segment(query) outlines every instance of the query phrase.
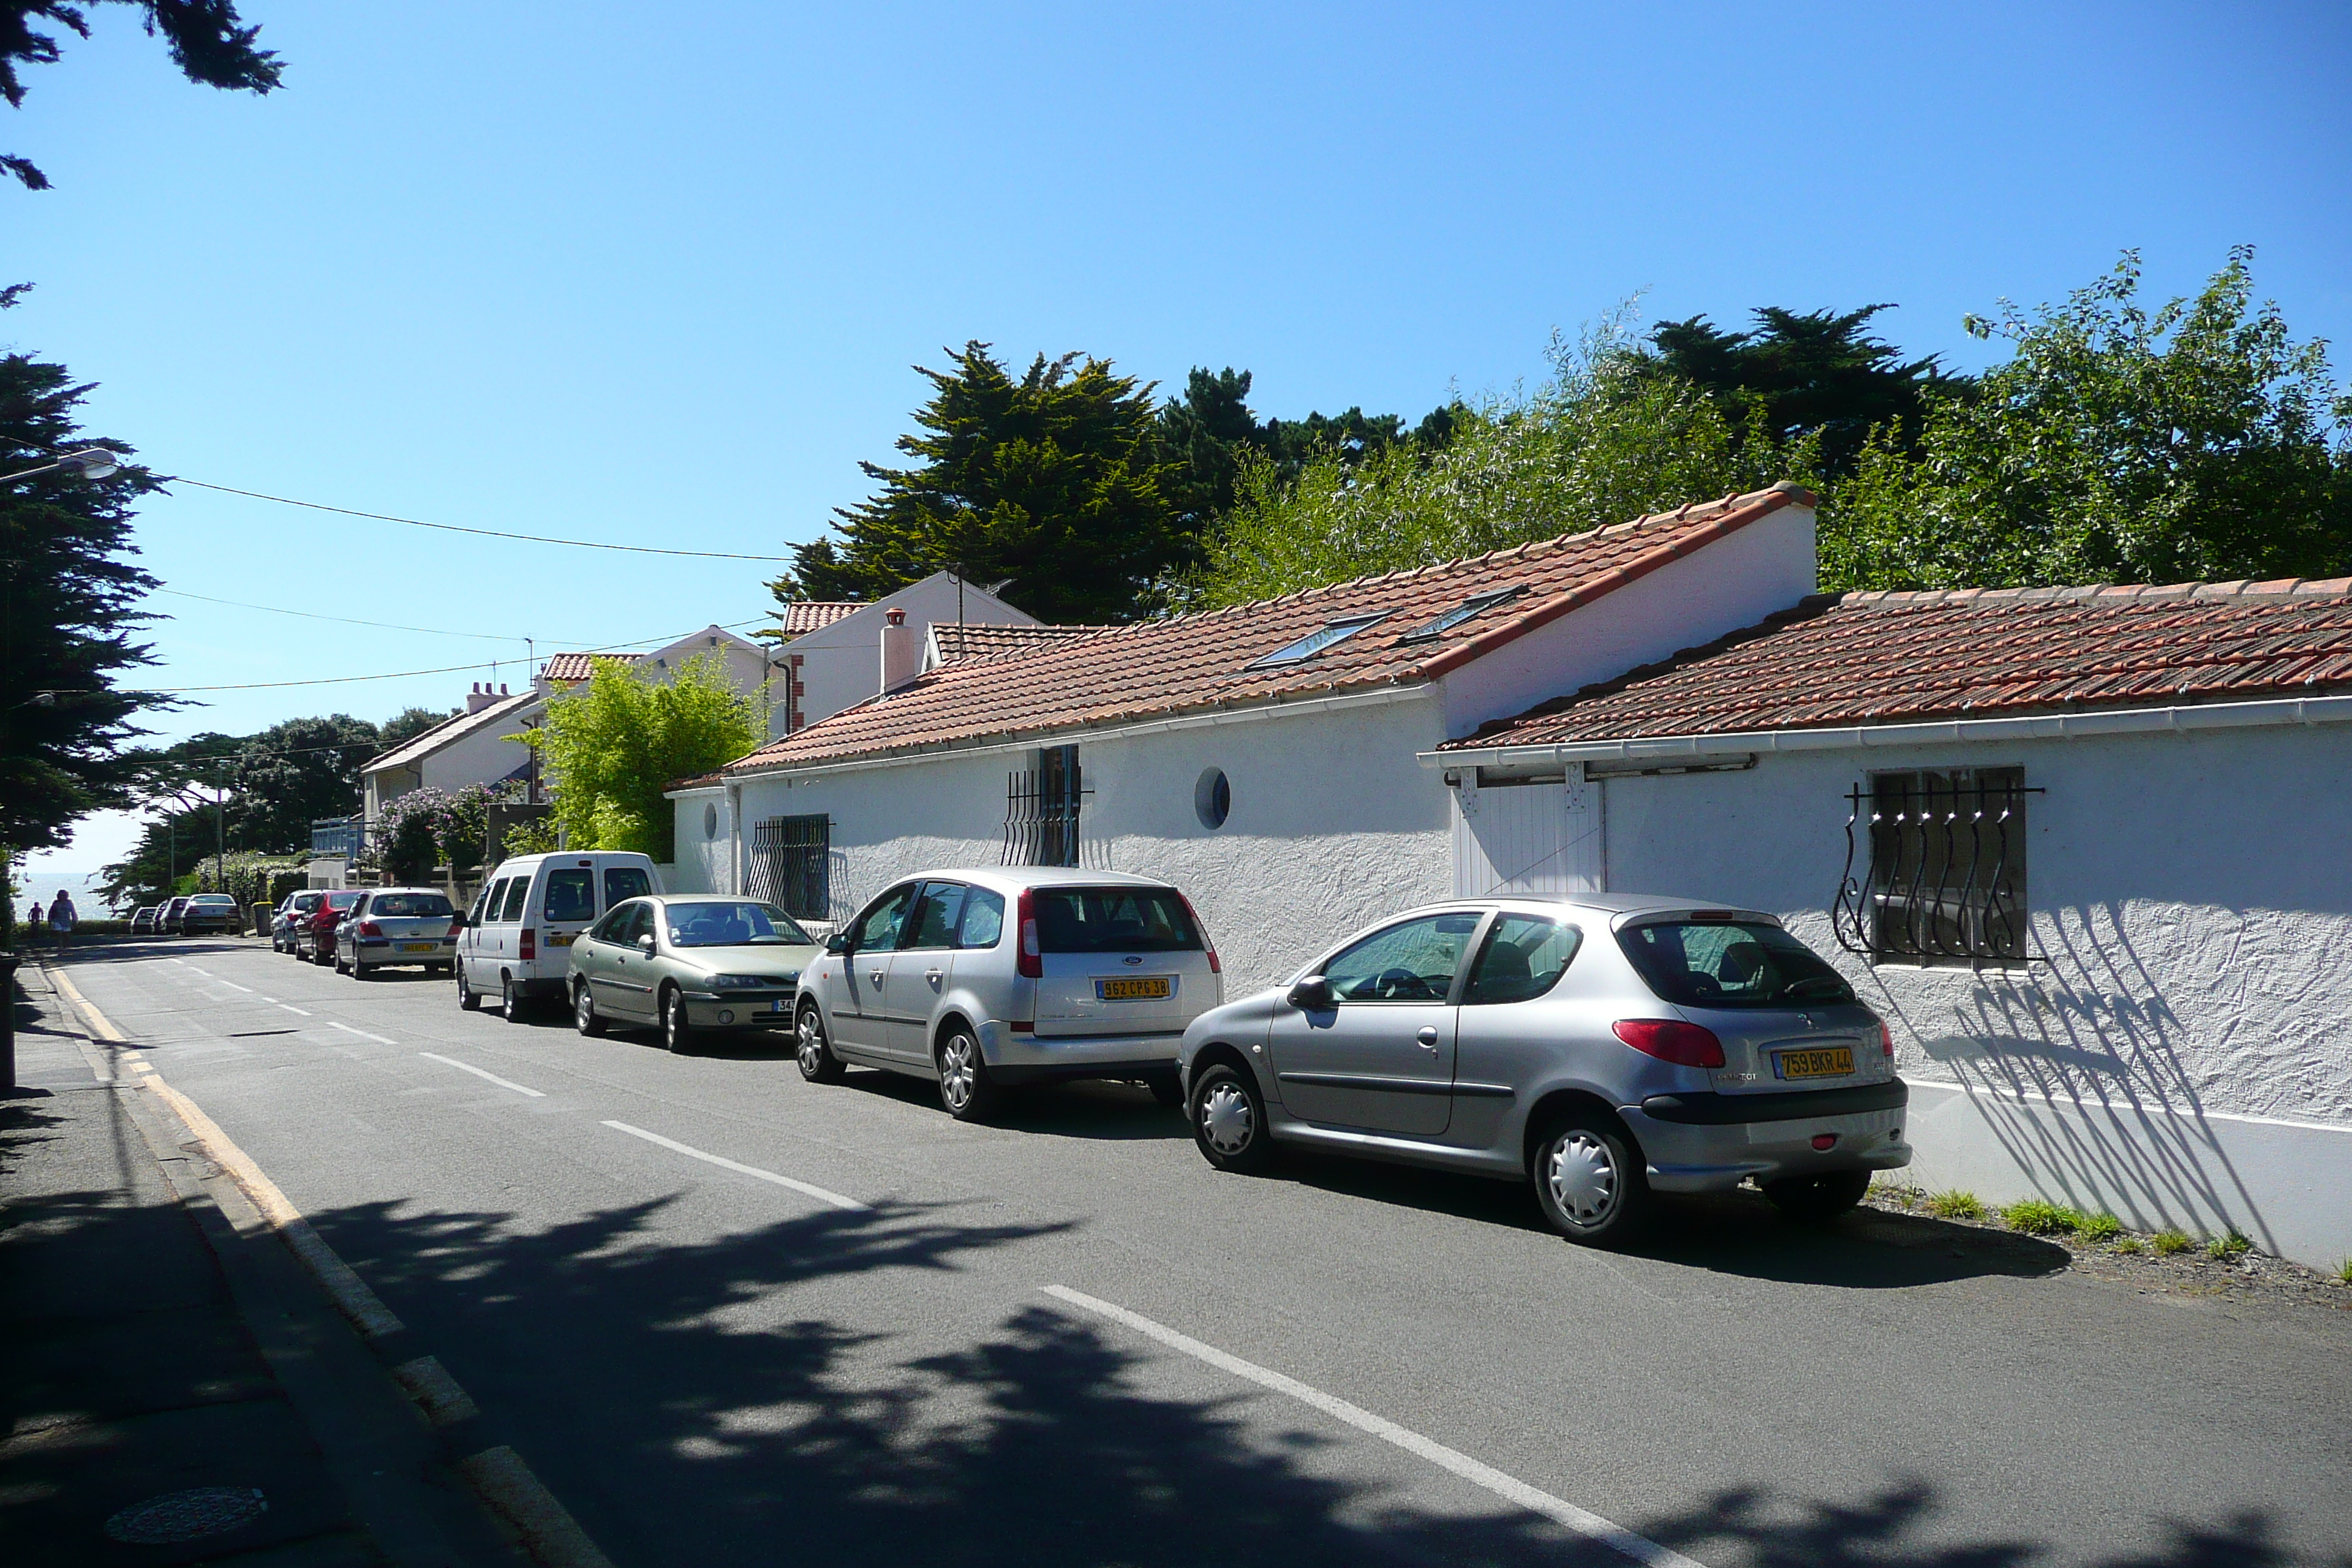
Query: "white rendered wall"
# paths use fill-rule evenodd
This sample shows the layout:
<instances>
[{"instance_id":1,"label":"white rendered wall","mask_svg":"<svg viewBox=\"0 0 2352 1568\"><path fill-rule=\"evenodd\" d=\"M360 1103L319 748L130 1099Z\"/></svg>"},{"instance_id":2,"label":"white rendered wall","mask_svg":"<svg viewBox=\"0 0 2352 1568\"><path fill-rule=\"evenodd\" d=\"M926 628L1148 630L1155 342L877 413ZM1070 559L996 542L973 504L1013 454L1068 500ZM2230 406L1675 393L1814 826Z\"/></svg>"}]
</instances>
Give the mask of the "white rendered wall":
<instances>
[{"instance_id":1,"label":"white rendered wall","mask_svg":"<svg viewBox=\"0 0 2352 1568\"><path fill-rule=\"evenodd\" d=\"M676 805L674 864L665 880L668 890L680 893L737 892L733 880L733 823L728 793L721 785L677 794L671 797Z\"/></svg>"},{"instance_id":2,"label":"white rendered wall","mask_svg":"<svg viewBox=\"0 0 2352 1568\"><path fill-rule=\"evenodd\" d=\"M2212 1233L2235 1226L2263 1248L2329 1268L2352 1253L2352 726L2311 726L1890 750L1766 754L1753 772L1609 780L1604 788L1611 889L1670 894L1772 910L1850 976L1895 1029L1903 1075L1921 1086L1913 1120L1916 1180L2004 1201L2032 1194L2115 1213L2130 1223ZM2021 763L2031 787L2027 879L2033 944L2053 961L2008 973L1869 965L1836 947L1827 916L1845 859L1845 792L1870 771Z\"/></svg>"},{"instance_id":3,"label":"white rendered wall","mask_svg":"<svg viewBox=\"0 0 2352 1568\"><path fill-rule=\"evenodd\" d=\"M1401 907L1451 896L1447 802L1443 781L1413 760L1440 739L1437 702L1424 700L1080 742L1082 864L1166 879L1191 896L1221 952L1229 997L1274 984L1346 931ZM925 868L1002 864L1007 773L1032 766L1030 755L1015 751L816 775L795 782L755 777L741 784L744 829L776 816L824 812L831 817L833 914L841 920L895 879ZM1193 808L1196 780L1213 765L1227 774L1233 808L1223 828L1205 828ZM701 797L677 796L681 876L689 836L700 837Z\"/></svg>"},{"instance_id":4,"label":"white rendered wall","mask_svg":"<svg viewBox=\"0 0 2352 1568\"><path fill-rule=\"evenodd\" d=\"M951 575L936 574L882 598L834 624L794 639L777 655L785 663L795 654L803 659L796 674L806 689L796 706L810 725L876 695L879 689L879 632L889 609L904 609L918 648L925 644L930 624L955 624L959 616L958 590ZM1036 626L1035 618L968 583L962 588L961 615L966 624Z\"/></svg>"}]
</instances>

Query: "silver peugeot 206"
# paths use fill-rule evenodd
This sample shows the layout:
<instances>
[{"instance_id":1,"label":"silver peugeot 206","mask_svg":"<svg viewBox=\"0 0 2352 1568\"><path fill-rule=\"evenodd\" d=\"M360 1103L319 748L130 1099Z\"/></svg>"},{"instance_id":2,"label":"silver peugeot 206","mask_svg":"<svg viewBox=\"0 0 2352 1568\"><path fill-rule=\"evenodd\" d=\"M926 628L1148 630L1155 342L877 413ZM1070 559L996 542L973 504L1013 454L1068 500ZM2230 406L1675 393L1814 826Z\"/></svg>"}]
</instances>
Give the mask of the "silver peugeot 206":
<instances>
[{"instance_id":1,"label":"silver peugeot 206","mask_svg":"<svg viewBox=\"0 0 2352 1568\"><path fill-rule=\"evenodd\" d=\"M1531 1182L1547 1219L1571 1240L1612 1245L1632 1237L1650 1216L1652 1194L1719 1191L1752 1182L1791 1217L1826 1219L1859 1203L1874 1172L1910 1163L1902 1132L1908 1090L1894 1071L1891 1036L1840 974L1768 914L1661 897L1500 895L1406 910L1348 937L1279 986L1208 1011L1187 1027L1180 1053L1187 1111L1202 1153L1221 1170L1262 1170L1283 1143Z\"/></svg>"}]
</instances>

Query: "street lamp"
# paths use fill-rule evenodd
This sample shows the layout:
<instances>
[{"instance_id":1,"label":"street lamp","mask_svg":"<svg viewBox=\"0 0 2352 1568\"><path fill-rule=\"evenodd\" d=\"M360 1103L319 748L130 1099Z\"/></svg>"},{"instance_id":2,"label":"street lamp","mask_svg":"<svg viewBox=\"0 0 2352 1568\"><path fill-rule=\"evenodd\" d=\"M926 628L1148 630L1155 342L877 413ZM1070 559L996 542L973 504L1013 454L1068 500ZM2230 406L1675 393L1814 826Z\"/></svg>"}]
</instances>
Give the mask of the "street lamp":
<instances>
[{"instance_id":1,"label":"street lamp","mask_svg":"<svg viewBox=\"0 0 2352 1568\"><path fill-rule=\"evenodd\" d=\"M110 477L119 471L120 464L117 455L104 448L91 447L61 456L56 461L0 478L0 484L54 471L69 470L85 479L100 479Z\"/></svg>"}]
</instances>

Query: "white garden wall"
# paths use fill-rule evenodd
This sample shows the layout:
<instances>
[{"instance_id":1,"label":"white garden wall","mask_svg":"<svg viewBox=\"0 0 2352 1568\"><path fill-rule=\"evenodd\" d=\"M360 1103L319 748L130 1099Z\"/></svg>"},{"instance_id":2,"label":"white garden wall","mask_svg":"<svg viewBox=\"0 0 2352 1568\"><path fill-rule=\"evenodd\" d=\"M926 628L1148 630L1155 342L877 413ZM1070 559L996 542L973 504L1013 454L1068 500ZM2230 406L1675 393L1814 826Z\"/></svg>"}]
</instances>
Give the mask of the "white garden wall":
<instances>
[{"instance_id":1,"label":"white garden wall","mask_svg":"<svg viewBox=\"0 0 2352 1568\"><path fill-rule=\"evenodd\" d=\"M1919 1089L1913 1122L1919 1180L2003 1201L2032 1194L2211 1234L2233 1225L2265 1249L2328 1268L2352 1253L2352 726L2331 725L1765 755L1752 772L1609 780L1603 788L1609 889L1665 893L1772 910L1846 971L1895 1028L1902 1070ZM1872 770L2022 764L2030 786L2027 883L2034 947L2052 961L2005 973L1871 965L1837 949L1827 915L1845 861L1845 793Z\"/></svg>"}]
</instances>

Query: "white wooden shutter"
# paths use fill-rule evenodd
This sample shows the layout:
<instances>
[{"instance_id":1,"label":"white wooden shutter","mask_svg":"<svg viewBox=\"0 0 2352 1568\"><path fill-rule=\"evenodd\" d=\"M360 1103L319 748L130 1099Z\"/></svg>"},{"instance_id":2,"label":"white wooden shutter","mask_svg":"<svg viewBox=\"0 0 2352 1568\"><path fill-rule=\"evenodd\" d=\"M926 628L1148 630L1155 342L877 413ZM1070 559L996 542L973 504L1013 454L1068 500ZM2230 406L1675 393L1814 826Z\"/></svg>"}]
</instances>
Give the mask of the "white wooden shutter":
<instances>
[{"instance_id":1,"label":"white wooden shutter","mask_svg":"<svg viewBox=\"0 0 2352 1568\"><path fill-rule=\"evenodd\" d=\"M1454 789L1453 841L1455 895L1471 898L1499 891L1576 893L1605 891L1605 845L1601 784L1577 778L1566 783L1478 785L1472 774Z\"/></svg>"}]
</instances>

